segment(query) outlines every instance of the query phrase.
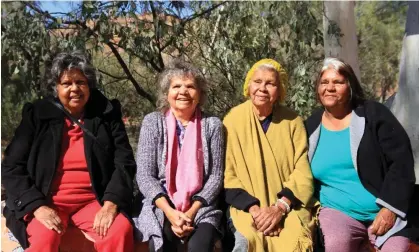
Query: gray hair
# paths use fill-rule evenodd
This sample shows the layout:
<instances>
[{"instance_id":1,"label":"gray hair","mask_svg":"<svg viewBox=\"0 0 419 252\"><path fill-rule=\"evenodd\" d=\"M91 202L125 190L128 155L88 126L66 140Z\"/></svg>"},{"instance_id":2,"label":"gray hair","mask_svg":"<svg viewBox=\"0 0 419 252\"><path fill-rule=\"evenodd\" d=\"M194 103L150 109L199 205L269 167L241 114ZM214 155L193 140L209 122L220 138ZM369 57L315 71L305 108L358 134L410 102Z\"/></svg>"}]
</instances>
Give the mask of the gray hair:
<instances>
[{"instance_id":1,"label":"gray hair","mask_svg":"<svg viewBox=\"0 0 419 252\"><path fill-rule=\"evenodd\" d=\"M274 65L268 63L264 63L260 65L256 68L259 70L267 70L273 72L277 75L277 84L281 83L280 82L280 74L277 70Z\"/></svg>"},{"instance_id":2,"label":"gray hair","mask_svg":"<svg viewBox=\"0 0 419 252\"><path fill-rule=\"evenodd\" d=\"M56 84L59 83L62 73L71 69L76 69L81 71L84 75L88 81L88 85L90 89L97 87L96 70L91 64L89 59L86 54L81 51L78 50L70 52L60 53L53 59L51 68L49 74L48 82L49 90L53 92L54 96L56 96Z\"/></svg>"},{"instance_id":3,"label":"gray hair","mask_svg":"<svg viewBox=\"0 0 419 252\"><path fill-rule=\"evenodd\" d=\"M350 89L350 100L352 107L356 107L357 105L361 104L366 100L364 92L362 87L356 75L351 66L341 59L332 57L327 57L324 61L320 72L317 78L316 83L316 95L318 100L320 101L318 94L318 88L323 74L327 69L332 69L336 71L345 78Z\"/></svg>"},{"instance_id":4,"label":"gray hair","mask_svg":"<svg viewBox=\"0 0 419 252\"><path fill-rule=\"evenodd\" d=\"M199 71L188 63L179 60L175 60L174 62L164 69L164 71L159 75L158 82L159 91L158 92L157 108L162 111L169 108L169 104L167 100L167 97L171 82L174 77L183 77L194 78L196 86L200 94L199 106L202 107L205 103L207 99L207 95L208 91L207 86L207 81Z\"/></svg>"},{"instance_id":5,"label":"gray hair","mask_svg":"<svg viewBox=\"0 0 419 252\"><path fill-rule=\"evenodd\" d=\"M266 63L264 63L260 65L256 68L259 69L265 69L277 72L276 68L272 64Z\"/></svg>"}]
</instances>

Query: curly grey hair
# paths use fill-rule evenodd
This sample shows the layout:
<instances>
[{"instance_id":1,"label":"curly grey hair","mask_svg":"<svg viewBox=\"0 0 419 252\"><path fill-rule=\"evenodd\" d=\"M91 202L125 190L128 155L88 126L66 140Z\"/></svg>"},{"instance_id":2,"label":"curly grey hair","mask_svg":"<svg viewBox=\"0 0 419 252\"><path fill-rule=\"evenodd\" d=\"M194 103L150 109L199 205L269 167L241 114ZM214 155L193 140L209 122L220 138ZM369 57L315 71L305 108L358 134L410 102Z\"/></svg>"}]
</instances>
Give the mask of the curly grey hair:
<instances>
[{"instance_id":1,"label":"curly grey hair","mask_svg":"<svg viewBox=\"0 0 419 252\"><path fill-rule=\"evenodd\" d=\"M176 60L167 67L164 70L159 76L158 81L158 85L159 89L158 94L157 106L159 110L163 111L169 108L169 104L167 98L168 92L170 87L171 81L174 77L183 77L194 78L196 86L200 94L199 106L202 107L205 103L207 99L207 95L208 91L207 86L207 81L199 71L188 63L178 60Z\"/></svg>"},{"instance_id":2,"label":"curly grey hair","mask_svg":"<svg viewBox=\"0 0 419 252\"><path fill-rule=\"evenodd\" d=\"M96 74L96 70L91 64L89 59L86 54L81 51L77 50L76 51L60 53L53 59L52 64L50 71L50 76L48 82L49 90L52 91L54 96L57 96L56 90L56 86L60 79L63 72L72 69L77 69L81 71L87 79L89 88L95 88L97 84Z\"/></svg>"}]
</instances>

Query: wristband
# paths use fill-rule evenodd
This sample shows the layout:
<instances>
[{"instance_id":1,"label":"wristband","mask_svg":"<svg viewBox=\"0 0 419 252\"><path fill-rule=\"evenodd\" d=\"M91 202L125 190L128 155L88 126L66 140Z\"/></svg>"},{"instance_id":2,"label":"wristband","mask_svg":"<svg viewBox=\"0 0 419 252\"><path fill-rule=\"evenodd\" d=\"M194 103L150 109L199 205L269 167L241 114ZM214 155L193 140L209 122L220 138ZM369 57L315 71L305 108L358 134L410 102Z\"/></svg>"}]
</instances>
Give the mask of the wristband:
<instances>
[{"instance_id":1,"label":"wristband","mask_svg":"<svg viewBox=\"0 0 419 252\"><path fill-rule=\"evenodd\" d=\"M288 203L281 199L278 199L275 205L278 206L280 204L284 205L286 209L286 213L288 213L292 210L291 209Z\"/></svg>"}]
</instances>

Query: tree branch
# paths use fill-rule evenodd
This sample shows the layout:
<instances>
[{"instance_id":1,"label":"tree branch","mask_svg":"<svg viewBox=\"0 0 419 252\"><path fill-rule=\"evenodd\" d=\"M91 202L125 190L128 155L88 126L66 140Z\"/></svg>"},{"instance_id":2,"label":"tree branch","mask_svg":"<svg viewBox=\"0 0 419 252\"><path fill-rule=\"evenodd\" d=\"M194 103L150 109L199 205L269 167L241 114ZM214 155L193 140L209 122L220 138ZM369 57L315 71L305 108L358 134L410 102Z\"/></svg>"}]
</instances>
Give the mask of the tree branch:
<instances>
[{"instance_id":1,"label":"tree branch","mask_svg":"<svg viewBox=\"0 0 419 252\"><path fill-rule=\"evenodd\" d=\"M215 9L216 9L221 6L227 3L228 2L221 2L221 3L214 5L206 10L200 13L196 14L195 14L191 16L182 22L186 23L191 21L206 14L211 12Z\"/></svg>"},{"instance_id":2,"label":"tree branch","mask_svg":"<svg viewBox=\"0 0 419 252\"><path fill-rule=\"evenodd\" d=\"M162 51L172 44L176 37L179 36L180 32L181 31L182 31L185 26L185 24L193 20L206 14L211 12L221 6L227 3L228 2L222 2L220 3L215 5L200 13L196 14L195 14L184 20L181 20L180 24L179 24L182 28L183 29L179 29L177 33L171 36L171 37L161 48Z\"/></svg>"},{"instance_id":3,"label":"tree branch","mask_svg":"<svg viewBox=\"0 0 419 252\"><path fill-rule=\"evenodd\" d=\"M155 107L155 100L153 96L152 96L148 93L142 88L141 87L132 75L126 64L120 55L118 51L115 47L111 42L107 42L106 44L108 45L117 59L128 78L132 83L138 94L142 96L152 103Z\"/></svg>"},{"instance_id":4,"label":"tree branch","mask_svg":"<svg viewBox=\"0 0 419 252\"><path fill-rule=\"evenodd\" d=\"M154 97L150 94L145 91L139 84L132 75L128 67L113 44L113 43L109 41L103 42L110 48L116 58L127 76L127 79L130 80L139 95L143 96L145 98L154 106L156 106ZM87 31L88 31L88 36L93 36L98 37L98 35L91 29L87 26L85 22L82 22L78 20L68 21L62 23L69 24L73 24L78 26ZM57 18L54 17L47 12L42 10L30 2L26 2L27 6L40 14L56 22L57 22Z\"/></svg>"},{"instance_id":5,"label":"tree branch","mask_svg":"<svg viewBox=\"0 0 419 252\"><path fill-rule=\"evenodd\" d=\"M110 84L112 84L118 82L123 81L123 79L116 79L114 80L113 80L107 83L102 84L105 86L106 86Z\"/></svg>"},{"instance_id":6,"label":"tree branch","mask_svg":"<svg viewBox=\"0 0 419 252\"><path fill-rule=\"evenodd\" d=\"M161 54L162 52L162 50L160 42L159 22L159 18L156 12L156 10L154 6L153 1L149 1L150 8L152 12L154 27L155 35L155 39L158 50L158 61L160 65L161 70L162 69L164 68L164 64L163 59Z\"/></svg>"},{"instance_id":7,"label":"tree branch","mask_svg":"<svg viewBox=\"0 0 419 252\"><path fill-rule=\"evenodd\" d=\"M137 57L145 63L147 64L147 63L151 65L152 68L154 68L154 70L158 72L162 72L162 68L161 68L151 59L147 59L142 56L135 53L132 49L123 47L118 44L117 44L113 42L108 42L128 52Z\"/></svg>"},{"instance_id":8,"label":"tree branch","mask_svg":"<svg viewBox=\"0 0 419 252\"><path fill-rule=\"evenodd\" d=\"M126 77L120 76L116 76L109 73L105 71L98 68L96 69L101 73L113 78L119 80L125 80L128 78Z\"/></svg>"}]
</instances>

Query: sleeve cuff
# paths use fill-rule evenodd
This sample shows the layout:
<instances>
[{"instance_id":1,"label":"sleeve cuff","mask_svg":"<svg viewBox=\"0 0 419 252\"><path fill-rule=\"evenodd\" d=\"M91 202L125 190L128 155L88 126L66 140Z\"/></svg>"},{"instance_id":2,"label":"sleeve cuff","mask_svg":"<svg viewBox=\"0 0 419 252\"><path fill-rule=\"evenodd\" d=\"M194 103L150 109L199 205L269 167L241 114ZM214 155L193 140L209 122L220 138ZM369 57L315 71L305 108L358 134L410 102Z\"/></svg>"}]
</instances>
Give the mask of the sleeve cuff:
<instances>
[{"instance_id":1,"label":"sleeve cuff","mask_svg":"<svg viewBox=\"0 0 419 252\"><path fill-rule=\"evenodd\" d=\"M285 197L291 201L292 207L296 207L301 205L302 203L294 194L291 190L287 188L283 188L277 195L278 198Z\"/></svg>"},{"instance_id":2,"label":"sleeve cuff","mask_svg":"<svg viewBox=\"0 0 419 252\"><path fill-rule=\"evenodd\" d=\"M243 210L245 212L249 212L249 209L253 206L255 205L260 206L260 202L257 198L255 201L251 202L246 206L245 207Z\"/></svg>"},{"instance_id":3,"label":"sleeve cuff","mask_svg":"<svg viewBox=\"0 0 419 252\"><path fill-rule=\"evenodd\" d=\"M19 219L23 219L24 216L28 214L32 214L37 208L41 206L46 205L46 201L44 200L37 200L35 201L34 201L25 206L25 208L21 211L16 211L16 218Z\"/></svg>"},{"instance_id":4,"label":"sleeve cuff","mask_svg":"<svg viewBox=\"0 0 419 252\"><path fill-rule=\"evenodd\" d=\"M246 191L242 189L238 188L227 188L229 189L225 189L225 201L230 205L239 210L242 210L247 212L251 206L256 205L260 205L260 201L256 198L251 195Z\"/></svg>"},{"instance_id":5,"label":"sleeve cuff","mask_svg":"<svg viewBox=\"0 0 419 252\"><path fill-rule=\"evenodd\" d=\"M192 202L197 201L201 202L203 206L208 206L208 202L203 198L199 196L197 196L196 195L192 197Z\"/></svg>"},{"instance_id":6,"label":"sleeve cuff","mask_svg":"<svg viewBox=\"0 0 419 252\"><path fill-rule=\"evenodd\" d=\"M390 210L399 216L403 219L407 218L406 217L406 213L403 212L392 206L386 202L379 198L377 198L376 203L377 204L382 206Z\"/></svg>"},{"instance_id":7,"label":"sleeve cuff","mask_svg":"<svg viewBox=\"0 0 419 252\"><path fill-rule=\"evenodd\" d=\"M118 210L123 209L125 209L127 206L125 202L126 201L122 201L119 199L121 198L116 195L112 193L105 193L101 201L103 204L105 200L106 201L109 201L117 205L118 209Z\"/></svg>"},{"instance_id":8,"label":"sleeve cuff","mask_svg":"<svg viewBox=\"0 0 419 252\"><path fill-rule=\"evenodd\" d=\"M170 199L168 195L164 193L159 193L153 198L152 203L154 205L155 205L155 201L160 198L163 197L165 197L168 202L172 207L173 205L173 204Z\"/></svg>"}]
</instances>

